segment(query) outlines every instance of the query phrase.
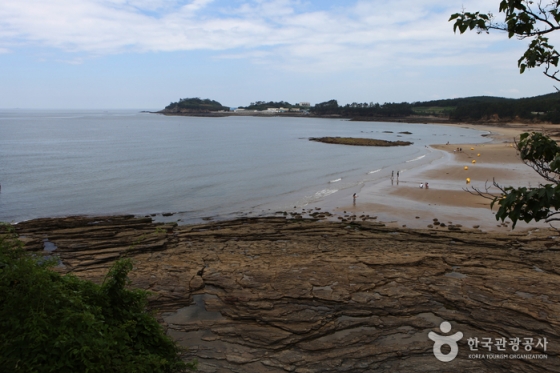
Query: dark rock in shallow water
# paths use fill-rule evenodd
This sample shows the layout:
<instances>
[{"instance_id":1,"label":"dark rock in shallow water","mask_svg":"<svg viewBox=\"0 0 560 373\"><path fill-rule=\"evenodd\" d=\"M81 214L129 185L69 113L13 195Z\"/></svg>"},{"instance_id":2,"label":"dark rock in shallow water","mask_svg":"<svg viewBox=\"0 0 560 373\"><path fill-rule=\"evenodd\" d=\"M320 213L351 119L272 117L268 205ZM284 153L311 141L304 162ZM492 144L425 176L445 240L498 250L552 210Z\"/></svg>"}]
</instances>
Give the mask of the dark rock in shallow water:
<instances>
[{"instance_id":1,"label":"dark rock in shallow water","mask_svg":"<svg viewBox=\"0 0 560 373\"><path fill-rule=\"evenodd\" d=\"M129 275L134 286L151 291L150 307L161 312L160 317L170 336L189 348L187 359L198 358L201 372L513 372L557 372L560 341L560 257L555 249L555 231L546 229L525 233L484 233L464 231L396 229L372 222L339 223L279 217L242 219L185 226L152 223L150 218L117 217L41 219L20 223L13 227L33 245L46 239L54 244L67 272L101 282L112 262L120 257L132 257L135 268ZM547 338L548 352L534 346L530 354L547 353L549 359L471 359L468 338L514 338ZM451 333L462 332L457 358L448 363L439 362L433 355L433 343L428 337L429 331L441 334L440 325L444 320L452 323ZM513 354L508 344L506 354Z\"/></svg>"},{"instance_id":2,"label":"dark rock in shallow water","mask_svg":"<svg viewBox=\"0 0 560 373\"><path fill-rule=\"evenodd\" d=\"M413 144L412 142L404 141L391 141L375 139L365 138L334 137L324 137L320 138L311 138L308 140L319 142L331 144L347 145L358 146L379 146L383 147L390 146L407 146Z\"/></svg>"}]
</instances>

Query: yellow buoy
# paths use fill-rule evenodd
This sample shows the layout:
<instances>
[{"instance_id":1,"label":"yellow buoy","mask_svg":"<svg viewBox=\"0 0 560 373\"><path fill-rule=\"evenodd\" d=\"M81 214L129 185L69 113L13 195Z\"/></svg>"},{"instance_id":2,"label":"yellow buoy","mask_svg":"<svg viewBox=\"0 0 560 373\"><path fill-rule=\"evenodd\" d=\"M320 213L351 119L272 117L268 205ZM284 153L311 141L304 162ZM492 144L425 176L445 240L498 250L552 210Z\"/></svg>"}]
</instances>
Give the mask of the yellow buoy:
<instances>
[{"instance_id":1,"label":"yellow buoy","mask_svg":"<svg viewBox=\"0 0 560 373\"><path fill-rule=\"evenodd\" d=\"M480 153L478 153L477 156L480 157Z\"/></svg>"},{"instance_id":2,"label":"yellow buoy","mask_svg":"<svg viewBox=\"0 0 560 373\"><path fill-rule=\"evenodd\" d=\"M471 180L469 179L471 178L466 178L466 183L469 184Z\"/></svg>"},{"instance_id":3,"label":"yellow buoy","mask_svg":"<svg viewBox=\"0 0 560 373\"><path fill-rule=\"evenodd\" d=\"M471 147L471 150L474 150L474 147Z\"/></svg>"},{"instance_id":4,"label":"yellow buoy","mask_svg":"<svg viewBox=\"0 0 560 373\"><path fill-rule=\"evenodd\" d=\"M468 166L466 166L465 165L464 170L468 170Z\"/></svg>"},{"instance_id":5,"label":"yellow buoy","mask_svg":"<svg viewBox=\"0 0 560 373\"><path fill-rule=\"evenodd\" d=\"M474 165L476 162L476 160L473 159L472 162Z\"/></svg>"}]
</instances>

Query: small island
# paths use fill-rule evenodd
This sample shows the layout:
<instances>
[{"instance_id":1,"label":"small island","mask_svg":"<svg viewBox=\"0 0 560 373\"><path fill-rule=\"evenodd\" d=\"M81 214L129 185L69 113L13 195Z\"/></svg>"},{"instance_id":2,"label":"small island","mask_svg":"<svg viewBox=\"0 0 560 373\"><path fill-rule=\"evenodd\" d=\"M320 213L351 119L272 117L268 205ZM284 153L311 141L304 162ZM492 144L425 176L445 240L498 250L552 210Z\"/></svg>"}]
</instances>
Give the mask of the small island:
<instances>
[{"instance_id":1,"label":"small island","mask_svg":"<svg viewBox=\"0 0 560 373\"><path fill-rule=\"evenodd\" d=\"M413 144L412 142L404 141L391 141L375 139L365 138L336 137L323 137L319 138L309 138L309 141L313 141L332 144L350 145L359 146L380 146L384 147L391 146L407 146Z\"/></svg>"},{"instance_id":2,"label":"small island","mask_svg":"<svg viewBox=\"0 0 560 373\"><path fill-rule=\"evenodd\" d=\"M185 98L181 99L177 102L173 102L158 113L170 115L195 115L199 114L206 115L223 115L231 110L229 107L224 106L220 103L214 100L206 99L202 99L198 98Z\"/></svg>"}]
</instances>

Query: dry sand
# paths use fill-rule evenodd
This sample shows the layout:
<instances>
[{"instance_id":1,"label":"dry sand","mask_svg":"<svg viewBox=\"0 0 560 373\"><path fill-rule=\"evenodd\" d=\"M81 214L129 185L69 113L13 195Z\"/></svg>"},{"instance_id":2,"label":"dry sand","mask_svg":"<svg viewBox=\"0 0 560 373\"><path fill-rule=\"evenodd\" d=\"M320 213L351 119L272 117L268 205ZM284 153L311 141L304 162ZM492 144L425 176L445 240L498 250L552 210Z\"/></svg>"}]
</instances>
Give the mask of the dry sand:
<instances>
[{"instance_id":1,"label":"dry sand","mask_svg":"<svg viewBox=\"0 0 560 373\"><path fill-rule=\"evenodd\" d=\"M477 126L457 124L457 126L489 131L492 142L484 144L440 145L431 145L434 150L445 152L439 161L402 174L398 181L389 179L376 184L363 186L355 205L348 196L342 201L337 201L339 208L333 210L340 214L349 214L377 216L379 220L398 226L406 226L410 228L426 228L435 218L446 223L459 224L466 228L472 228L476 226L485 231L502 231L511 230L511 223L507 226L496 220L494 215L497 208L490 210L490 200L465 192L473 187L484 190L487 186L492 193L499 190L492 186L493 179L501 185L524 186L536 186L543 181L532 169L521 162L513 145L513 139L523 132L542 129L538 128L529 128L525 125L509 125L505 127ZM550 226L543 222L527 224L519 221L515 230ZM419 184L429 182L429 189L420 189ZM547 132L553 132L557 127L548 125ZM470 185L465 181L470 177ZM463 151L456 151L459 146Z\"/></svg>"}]
</instances>

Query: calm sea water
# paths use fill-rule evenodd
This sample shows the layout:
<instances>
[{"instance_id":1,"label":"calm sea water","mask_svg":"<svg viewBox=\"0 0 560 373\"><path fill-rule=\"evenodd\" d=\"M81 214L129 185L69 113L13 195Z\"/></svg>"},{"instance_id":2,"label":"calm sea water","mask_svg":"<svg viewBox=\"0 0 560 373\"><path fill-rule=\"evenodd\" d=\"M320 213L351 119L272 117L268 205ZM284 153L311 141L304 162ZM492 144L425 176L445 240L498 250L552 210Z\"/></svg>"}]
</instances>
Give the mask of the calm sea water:
<instances>
[{"instance_id":1,"label":"calm sea water","mask_svg":"<svg viewBox=\"0 0 560 373\"><path fill-rule=\"evenodd\" d=\"M336 193L349 193L364 184L388 177L392 170L405 170L430 161L434 152L425 145L437 143L476 143L486 141L478 131L461 128L399 123L353 122L331 119L234 117L218 118L172 117L128 111L56 111L4 110L0 112L0 221L18 221L35 218L84 214L154 213L175 212L187 223L208 216L228 217L241 213L301 206L318 202ZM369 137L390 140L409 140L415 142L413 146L384 148L343 146L309 142L308 138L322 136ZM411 135L397 133L409 131Z\"/></svg>"}]
</instances>

